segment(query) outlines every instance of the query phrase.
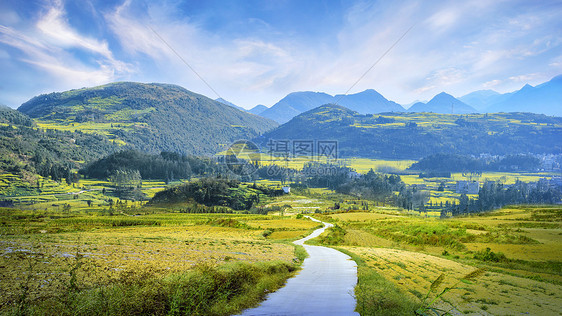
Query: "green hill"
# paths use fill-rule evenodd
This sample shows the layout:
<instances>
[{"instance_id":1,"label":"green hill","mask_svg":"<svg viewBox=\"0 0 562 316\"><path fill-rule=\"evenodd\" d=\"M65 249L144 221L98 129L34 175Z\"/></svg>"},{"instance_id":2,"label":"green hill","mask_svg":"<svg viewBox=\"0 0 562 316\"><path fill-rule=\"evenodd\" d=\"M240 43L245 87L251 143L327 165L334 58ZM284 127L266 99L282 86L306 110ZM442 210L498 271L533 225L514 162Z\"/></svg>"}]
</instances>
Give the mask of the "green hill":
<instances>
[{"instance_id":1,"label":"green hill","mask_svg":"<svg viewBox=\"0 0 562 316\"><path fill-rule=\"evenodd\" d=\"M436 153L451 153L469 155L478 155L485 152L494 155L505 155L523 153L549 153L558 154L562 152L562 118L528 113L467 114L459 115L428 113L387 113L371 115L362 115L338 105L325 105L304 113L257 139L264 147L268 140L338 140L339 155L345 157L391 158L398 159L418 159Z\"/></svg>"},{"instance_id":2,"label":"green hill","mask_svg":"<svg viewBox=\"0 0 562 316\"><path fill-rule=\"evenodd\" d=\"M167 151L189 154L214 154L232 142L239 139L250 139L275 127L276 123L267 119L243 112L175 85L121 82L90 88L72 90L60 93L53 93L37 96L21 105L18 110L34 119L41 128L84 132L104 135L118 144L128 144L140 150L156 153Z\"/></svg>"},{"instance_id":3,"label":"green hill","mask_svg":"<svg viewBox=\"0 0 562 316\"><path fill-rule=\"evenodd\" d=\"M13 195L20 191L38 186L38 175L56 180L67 179L69 182L74 170L80 167L82 162L100 158L115 150L116 146L105 137L101 135L83 133L76 131L45 130L36 126L32 119L17 111L7 108L0 108L0 195Z\"/></svg>"}]
</instances>

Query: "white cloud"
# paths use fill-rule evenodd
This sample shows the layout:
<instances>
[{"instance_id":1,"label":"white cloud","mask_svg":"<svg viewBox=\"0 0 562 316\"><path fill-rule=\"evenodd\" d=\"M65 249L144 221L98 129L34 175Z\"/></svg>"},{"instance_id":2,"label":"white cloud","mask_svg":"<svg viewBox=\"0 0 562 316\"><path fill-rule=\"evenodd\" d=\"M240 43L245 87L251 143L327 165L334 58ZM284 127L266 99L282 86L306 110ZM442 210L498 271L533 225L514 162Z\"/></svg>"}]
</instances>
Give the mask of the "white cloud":
<instances>
[{"instance_id":1,"label":"white cloud","mask_svg":"<svg viewBox=\"0 0 562 316\"><path fill-rule=\"evenodd\" d=\"M146 2L141 5L131 0L126 0L119 5L96 13L102 16L114 41L83 35L69 24L61 2L53 2L30 28L0 27L0 42L20 50L25 55L21 60L50 74L55 78L69 78L84 86L84 80L107 81L123 78L138 81L158 81L180 84L188 89L213 97L212 93L159 38L159 35L208 82L225 99L249 107L259 103L271 105L289 92L307 90L337 94L346 92L410 26L416 25L349 93L355 93L368 88L376 89L389 99L407 104L414 99L429 99L443 90L454 95L461 95L483 87L507 90L520 84L508 78L539 74L526 79L536 81L562 72L562 35L558 31L562 23L562 6L545 6L538 3L472 0L444 2L410 0L399 2L356 1L347 11L336 12L341 22L326 26L325 34L316 39L293 33L289 36L285 31L261 16L236 22L248 24L235 32L210 30L198 16L184 16L178 1ZM89 61L81 60L71 52L77 50L88 53ZM247 33L253 26L264 30Z\"/></svg>"},{"instance_id":2,"label":"white cloud","mask_svg":"<svg viewBox=\"0 0 562 316\"><path fill-rule=\"evenodd\" d=\"M532 81L536 79L537 78L541 77L541 74L536 73L532 73L530 74L526 74L514 76L509 77L509 81L510 80L517 83L527 83Z\"/></svg>"},{"instance_id":3,"label":"white cloud","mask_svg":"<svg viewBox=\"0 0 562 316\"><path fill-rule=\"evenodd\" d=\"M77 85L95 85L113 81L121 75L131 71L131 67L126 63L115 59L106 42L83 36L73 29L66 20L64 11L60 1L55 1L47 9L45 14L39 16L37 23L27 28L19 30L0 25L0 42L19 50L22 54L18 60L39 68L53 78L56 86L62 84L62 88L73 88ZM82 50L93 57L94 64L88 64L68 51L69 47Z\"/></svg>"},{"instance_id":4,"label":"white cloud","mask_svg":"<svg viewBox=\"0 0 562 316\"><path fill-rule=\"evenodd\" d=\"M503 81L498 79L495 79L484 83L482 86L485 89L491 89L503 83Z\"/></svg>"}]
</instances>

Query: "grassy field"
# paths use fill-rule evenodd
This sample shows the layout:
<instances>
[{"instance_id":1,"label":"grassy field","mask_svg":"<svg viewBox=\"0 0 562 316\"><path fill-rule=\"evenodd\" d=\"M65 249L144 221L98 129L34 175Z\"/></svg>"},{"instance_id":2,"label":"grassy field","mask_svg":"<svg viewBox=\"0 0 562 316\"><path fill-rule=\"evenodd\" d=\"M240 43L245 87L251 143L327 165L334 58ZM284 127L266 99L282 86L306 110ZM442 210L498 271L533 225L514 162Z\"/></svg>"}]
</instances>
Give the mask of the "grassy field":
<instances>
[{"instance_id":1,"label":"grassy field","mask_svg":"<svg viewBox=\"0 0 562 316\"><path fill-rule=\"evenodd\" d=\"M477 268L484 268L488 271L474 283L449 292L435 305L456 314L555 314L562 309L562 210L557 206L526 206L510 207L476 216L439 219L439 212L427 212L423 218L418 213L344 195L323 188L293 189L290 195L263 198L259 205L277 210L267 215L236 214L180 214L181 207L147 207L146 202L121 200L113 195L113 184L107 181L86 179L72 185L40 177L29 179L6 173L0 176L0 197L11 199L19 210L0 209L0 261L2 314L17 314L21 312L47 314L60 307L69 314L83 304L88 308L75 314L101 313L127 315L127 310L119 307L128 295L147 295L147 302L166 302L158 312L142 307L143 312L164 314L176 308L196 314L232 314L259 301L268 292L280 287L286 278L292 275L304 254L287 242L311 233L318 224L302 218L302 213L315 215L319 219L336 223L337 227L319 238L318 243L340 247L359 262L358 309L365 315L410 314L417 308L435 280L444 272L446 279L441 287L454 283L463 275ZM454 192L455 181L472 179L469 175L453 174L451 178L421 178L416 174L403 174L412 161L387 161L363 159L341 160L361 173L369 170L399 172L404 182L427 191L432 204L458 201L460 194ZM201 300L210 303L201 309L186 306L188 300L178 299L176 291L186 291L193 279L206 279L209 274L213 277L200 286L222 293L215 280L234 280L244 274L249 281L221 297L201 296ZM550 174L484 173L475 180L498 180L507 184L517 181L536 181ZM149 199L159 190L184 182L143 181L141 190ZM119 297L105 309L101 307L107 294ZM290 167L299 168L310 160L304 158L290 161ZM257 184L280 187L280 181L259 180ZM144 302L131 302L129 310L142 306ZM440 182L445 182L445 191L437 191ZM162 288L165 293L154 293L155 288ZM221 310L218 306L226 304L231 307Z\"/></svg>"},{"instance_id":2,"label":"grassy field","mask_svg":"<svg viewBox=\"0 0 562 316\"><path fill-rule=\"evenodd\" d=\"M239 273L248 269L257 274L245 287L262 284L262 293L246 290L233 296L231 300L247 300L221 312L214 311L217 307L209 307L193 314L208 314L227 315L254 304L266 293L279 287L303 258L296 249L285 241L307 234L319 225L309 220L291 217L233 214L186 214L165 212L159 209L152 210L145 208L142 216L133 216L131 208L111 217L102 211L86 211L78 209L68 212L61 212L52 207L48 211L0 209L0 264L2 281L0 285L3 294L0 303L0 312L9 314L38 309L39 314L50 314L67 292L71 290L74 299L96 300L90 296L110 286L118 288L129 283L150 288L171 278L178 282L202 271L208 274L216 273L221 277L230 277L228 273ZM78 301L67 302L63 310L70 313L67 309ZM230 271L225 275L221 274L222 268ZM127 314L128 310L122 310L119 314ZM43 303L48 301L50 305L45 307ZM144 279L152 281L145 284Z\"/></svg>"},{"instance_id":3,"label":"grassy field","mask_svg":"<svg viewBox=\"0 0 562 316\"><path fill-rule=\"evenodd\" d=\"M369 305L371 313L386 303L380 302L371 307L369 302L379 300L365 293L365 281L360 278L371 279L375 274L384 278L381 286L395 288L404 296L396 298L398 308L412 308L411 302L417 302L417 307L430 289L431 285L442 273L446 279L438 292L430 294L435 296L445 287L457 282L462 276L478 268L488 270L473 284L463 284L438 300L435 306L455 314L514 314L525 313L541 315L558 314L562 307L562 209L558 206L522 206L507 208L475 216L442 220L409 215L399 210L384 209L367 212L349 212L319 216L318 218L334 222L338 228L330 230L319 238L320 243L335 245L354 255L361 262L358 289L358 306Z\"/></svg>"}]
</instances>

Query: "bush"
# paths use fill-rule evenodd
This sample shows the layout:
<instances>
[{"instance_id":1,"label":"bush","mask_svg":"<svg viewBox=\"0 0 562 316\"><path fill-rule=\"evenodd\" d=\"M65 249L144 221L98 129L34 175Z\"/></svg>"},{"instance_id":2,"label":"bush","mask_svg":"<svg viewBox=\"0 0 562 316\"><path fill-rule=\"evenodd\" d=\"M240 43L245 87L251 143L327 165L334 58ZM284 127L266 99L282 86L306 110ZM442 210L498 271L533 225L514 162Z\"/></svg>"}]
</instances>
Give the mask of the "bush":
<instances>
[{"instance_id":1,"label":"bush","mask_svg":"<svg viewBox=\"0 0 562 316\"><path fill-rule=\"evenodd\" d=\"M474 254L474 258L482 261L491 262L509 262L509 259L502 253L501 252L495 253L488 247L484 250L482 250Z\"/></svg>"}]
</instances>

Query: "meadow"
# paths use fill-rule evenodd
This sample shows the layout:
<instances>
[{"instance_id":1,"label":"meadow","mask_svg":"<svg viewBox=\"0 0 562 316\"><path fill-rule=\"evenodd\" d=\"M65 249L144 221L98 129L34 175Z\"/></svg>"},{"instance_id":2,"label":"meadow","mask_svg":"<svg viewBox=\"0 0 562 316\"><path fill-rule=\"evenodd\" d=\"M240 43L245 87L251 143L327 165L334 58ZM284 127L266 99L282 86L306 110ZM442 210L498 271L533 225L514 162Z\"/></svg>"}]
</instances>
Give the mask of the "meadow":
<instances>
[{"instance_id":1,"label":"meadow","mask_svg":"<svg viewBox=\"0 0 562 316\"><path fill-rule=\"evenodd\" d=\"M2 273L0 312L4 314L33 313L50 314L57 308L62 308L63 313L74 314L71 308L86 299L94 310L100 311L100 291L121 291L119 295L143 295L134 291L154 291L163 282L172 287L189 287L189 279L215 276L220 279L209 279L202 287L219 285L221 278L241 283L247 281L237 280L239 273L247 273L248 282L239 285L244 288L229 289L225 296L213 303L216 298L207 296L199 298L201 305L211 304L205 308L181 307L196 314L227 315L253 305L267 293L281 286L286 278L292 275L303 258L303 252L286 241L308 234L318 224L309 220L290 217L236 214L192 214L172 213L157 209L146 209L143 215L136 215L138 209L130 207L113 216L98 210L78 210L63 212L53 209L45 211L0 209L0 265ZM150 313L169 312L173 306L166 306L155 312L140 306L129 306ZM155 298L161 304L173 304L175 292L165 297ZM112 312L127 315L131 310L119 310L117 305L125 303L115 301ZM193 304L193 300L183 296L182 304ZM70 291L73 300L64 301ZM122 289L128 284L136 285L131 289ZM246 288L258 286L262 292ZM87 314L93 310L87 309L77 314ZM226 302L230 307L219 311Z\"/></svg>"},{"instance_id":2,"label":"meadow","mask_svg":"<svg viewBox=\"0 0 562 316\"><path fill-rule=\"evenodd\" d=\"M12 201L17 209L0 208L0 259L2 296L0 314L26 313L49 314L58 309L63 314L127 314L131 310L155 314L180 313L224 315L233 314L260 301L265 294L282 286L286 279L294 274L306 254L288 242L309 234L318 224L302 218L302 214L312 214L317 218L338 225L313 242L337 248L350 254L359 264L359 283L355 290L361 315L412 313L419 308L424 297L433 288L432 284L444 273L446 277L441 289L477 268L487 269L473 284L463 284L436 302L435 306L455 314L510 314L514 313L549 314L562 310L562 244L561 209L557 206L516 206L472 216L438 219L440 213L408 211L385 204L342 194L323 188L292 188L291 194L262 198L258 207L276 209L266 215L249 214L245 211L235 211L231 214L183 214L184 205L147 206L145 201L120 200L114 193L114 184L105 180L83 179L71 185L38 176L31 181L7 173L0 175L0 196ZM404 182L426 192L432 205L459 200L460 194L454 192L455 180L499 180L508 185L518 180L528 182L553 176L547 173L485 173L476 178L472 175L454 174L449 178L425 178L406 170L414 161L387 161L353 158L339 162L360 171L398 172ZM158 191L187 181L179 180L171 182L143 180L140 189L148 200ZM298 169L311 160L303 158L287 162L271 160ZM279 188L282 182L271 180L256 180L257 184ZM135 295L147 297L145 303L134 299ZM442 181L446 189L437 191ZM248 282L237 282L241 277ZM196 300L200 305L190 306ZM149 303L158 309L149 309Z\"/></svg>"},{"instance_id":3,"label":"meadow","mask_svg":"<svg viewBox=\"0 0 562 316\"><path fill-rule=\"evenodd\" d=\"M319 243L338 247L353 255L359 263L359 282L356 292L359 307L367 314L372 313L386 315L381 308L388 305L396 305L397 314L417 308L426 295L436 296L441 290L457 282L464 275L476 269L483 269L487 271L472 284L462 283L438 300L434 306L454 314L512 314L527 313L535 315L553 315L562 310L562 222L560 206L517 206L477 215L447 219L439 219L416 216L399 210L388 209L324 214L316 217L336 223L336 227L319 238ZM390 303L370 294L373 290L368 281L373 278L373 274L384 279L379 288L395 289ZM433 284L443 273L444 279L440 289L430 293Z\"/></svg>"}]
</instances>

